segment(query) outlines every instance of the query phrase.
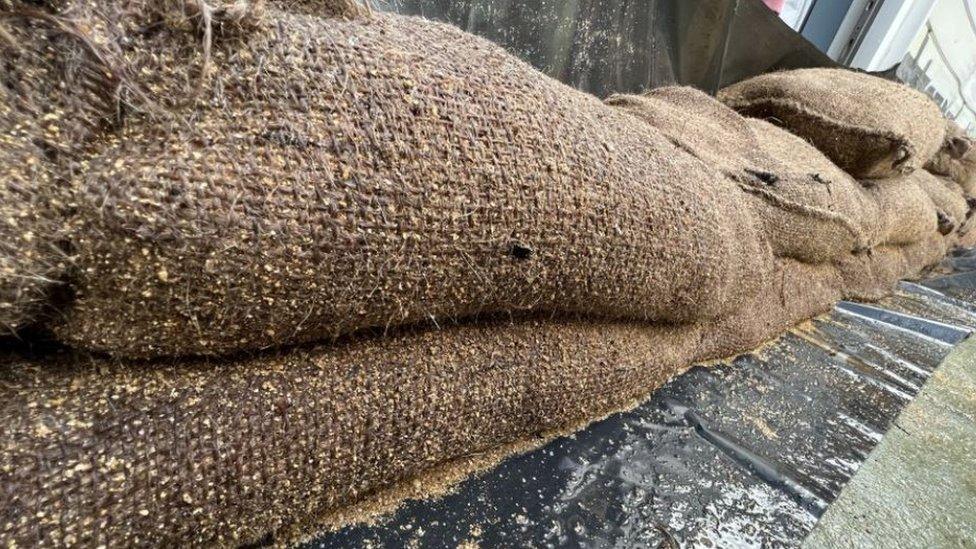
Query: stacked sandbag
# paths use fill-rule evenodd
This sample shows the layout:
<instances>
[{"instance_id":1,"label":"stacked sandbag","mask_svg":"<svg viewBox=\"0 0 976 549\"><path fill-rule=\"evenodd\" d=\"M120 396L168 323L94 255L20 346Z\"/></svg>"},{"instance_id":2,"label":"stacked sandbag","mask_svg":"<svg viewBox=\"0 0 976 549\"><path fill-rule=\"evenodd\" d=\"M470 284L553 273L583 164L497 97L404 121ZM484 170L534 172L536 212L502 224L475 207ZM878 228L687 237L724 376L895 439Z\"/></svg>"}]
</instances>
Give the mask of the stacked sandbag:
<instances>
[{"instance_id":1,"label":"stacked sandbag","mask_svg":"<svg viewBox=\"0 0 976 549\"><path fill-rule=\"evenodd\" d=\"M926 171L934 175L936 179L955 196L961 197L966 202L966 213L962 216L952 216L947 211L946 216L951 216L958 228L949 237L957 246L973 246L976 242L976 216L972 215L976 212L976 143L964 130L951 120L947 120L947 131L945 140L941 149L925 167ZM930 182L930 186L939 187ZM954 207L958 210L958 204Z\"/></svg>"},{"instance_id":2,"label":"stacked sandbag","mask_svg":"<svg viewBox=\"0 0 976 549\"><path fill-rule=\"evenodd\" d=\"M850 255L864 253L879 243L876 232L882 214L879 204L851 177L838 168L810 144L787 131L761 120L751 119L746 122L755 135L761 151L787 169L776 174L776 180L765 188L754 191L764 197L769 204L760 213L771 238L781 241L802 241L808 250L825 250L819 254L793 255L798 259L813 263L821 263Z\"/></svg>"},{"instance_id":3,"label":"stacked sandbag","mask_svg":"<svg viewBox=\"0 0 976 549\"><path fill-rule=\"evenodd\" d=\"M341 525L408 497L424 497L445 477L457 479L475 469L490 466L514 450L537 446L549 437L634 404L691 363L753 348L800 320L823 312L844 296L840 269L780 258L768 290L748 300L740 317L691 325L662 325L570 319L504 318L465 324L365 334L331 345L273 351L216 362L211 359L156 362L109 360L74 351L38 356L14 352L0 358L0 485L7 496L0 503L0 540L4 545L161 546L241 546L257 543L283 545L313 536L320 527ZM896 279L917 271L921 257L909 257L900 249L881 248L873 255L857 255L859 282L879 293L888 291Z\"/></svg>"},{"instance_id":4,"label":"stacked sandbag","mask_svg":"<svg viewBox=\"0 0 976 549\"><path fill-rule=\"evenodd\" d=\"M743 117L714 98L695 88L684 86L666 86L651 90L639 95L631 94L613 94L605 100L606 104L635 116L663 134L676 145L708 164L714 166L719 166L729 173L760 167L773 161L759 149L759 143L744 121ZM775 168L787 168L776 164Z\"/></svg>"},{"instance_id":5,"label":"stacked sandbag","mask_svg":"<svg viewBox=\"0 0 976 549\"><path fill-rule=\"evenodd\" d=\"M719 99L745 115L771 122L807 140L862 183L877 208L877 218L870 223L876 229L871 245L908 245L931 238L933 224L949 246L957 244L962 234L968 232L969 209L962 186L937 184L920 167L943 174L953 173L964 182L966 178L961 159L968 150L968 141L943 117L934 103L923 94L906 86L862 73L836 69L803 69L759 76L731 86L720 92ZM785 141L772 138L773 143Z\"/></svg>"},{"instance_id":6,"label":"stacked sandbag","mask_svg":"<svg viewBox=\"0 0 976 549\"><path fill-rule=\"evenodd\" d=\"M929 172L949 179L959 185L968 197L976 197L976 142L960 127L954 121L948 121L946 137L941 149L925 167Z\"/></svg>"},{"instance_id":7,"label":"stacked sandbag","mask_svg":"<svg viewBox=\"0 0 976 549\"><path fill-rule=\"evenodd\" d=\"M68 141L69 159L48 162L55 179L70 193L51 219L67 226L57 237L69 259L51 282L65 291L47 304L54 314L24 313L77 350L4 357L0 377L0 545L236 545L293 541L325 523L354 519L349 509L394 486L424 486L425 475L530 441L629 405L690 364L746 351L847 297L881 297L901 277L913 275L946 252L934 205L917 182L898 178L870 188L858 184L800 138L740 115L690 89L667 89L609 105L554 82L490 44L445 25L414 18L326 9L347 19L323 19L312 2L271 4L263 14L246 3L159 5L120 0L72 3L52 19L85 39L83 51L116 74L137 78L122 85L125 117ZM88 106L67 88L54 94Z\"/></svg>"},{"instance_id":8,"label":"stacked sandbag","mask_svg":"<svg viewBox=\"0 0 976 549\"><path fill-rule=\"evenodd\" d=\"M877 299L884 296L897 279L916 274L920 268L938 261L959 234L943 237L947 220L953 224L960 212L960 200L925 179L922 172L886 180L855 181L808 142L761 119L743 117L699 91L681 86L655 89L640 96L620 95L609 98L606 103L632 114L663 132L667 137L706 162L722 166L723 172L755 199L749 204L762 226L764 239L769 243L776 258L776 279L808 280L802 298L794 298L788 308L777 302L758 302L741 310L734 318L740 322L727 328L720 324L715 328L723 341L755 342L765 322L775 326L790 325L809 311L822 310L839 299ZM950 214L945 216L935 204L937 199ZM795 265L791 260L803 262L805 266Z\"/></svg>"},{"instance_id":9,"label":"stacked sandbag","mask_svg":"<svg viewBox=\"0 0 976 549\"><path fill-rule=\"evenodd\" d=\"M219 42L207 35L206 81L217 106L181 99L187 91L186 39L180 28L130 36L125 73L150 75L142 85L169 107L169 116L130 116L123 129L86 144L84 170L70 170L71 234L63 240L73 255L65 286L70 290L49 325L63 342L82 348L133 357L221 354L338 337L359 329L514 310L533 310L660 322L697 322L730 316L763 285L772 264L766 246L780 256L816 263L869 248L877 214L849 178L797 139L767 126L747 127L736 113L684 90L664 90L639 100L699 117L698 129L679 138L680 122L640 124L632 116L551 81L491 45L443 25L388 15L342 22L271 9L266 16L282 30L245 33ZM721 144L689 142L688 135L706 135L722 119ZM114 32L135 26L119 15ZM809 165L781 157L791 149ZM127 2L106 2L121 15ZM306 84L309 74L332 75ZM247 55L238 53L246 35ZM468 48L461 56L445 52Z\"/></svg>"},{"instance_id":10,"label":"stacked sandbag","mask_svg":"<svg viewBox=\"0 0 976 549\"><path fill-rule=\"evenodd\" d=\"M879 243L895 246L912 244L938 232L939 219L935 206L929 196L921 187L919 173L910 176L888 180L882 184L869 186L868 191L877 202L882 215L878 223Z\"/></svg>"},{"instance_id":11,"label":"stacked sandbag","mask_svg":"<svg viewBox=\"0 0 976 549\"><path fill-rule=\"evenodd\" d=\"M947 236L952 234L963 225L969 213L969 207L961 188L952 181L935 176L924 170L920 170L911 176L919 187L933 203L938 214L938 229L941 235Z\"/></svg>"},{"instance_id":12,"label":"stacked sandbag","mask_svg":"<svg viewBox=\"0 0 976 549\"><path fill-rule=\"evenodd\" d=\"M709 165L718 166L722 173L750 196L750 203L776 256L793 258L812 263L822 263L843 255L866 250L871 242L870 233L877 224L878 213L857 182L834 165L813 147L801 139L761 121L747 119L702 92L692 88L675 86L656 89L641 95L615 95L607 99L607 104L636 116Z\"/></svg>"},{"instance_id":13,"label":"stacked sandbag","mask_svg":"<svg viewBox=\"0 0 976 549\"><path fill-rule=\"evenodd\" d=\"M175 368L98 359L72 353L42 359L5 356L0 374L0 416L5 424L0 439L0 538L5 545L154 546L245 546L272 537L280 546L296 535L310 535L328 514L440 464L520 440L531 441L548 430L563 429L625 407L665 381L687 362L700 336L697 331L645 325L524 320L512 325L505 321L357 339L338 346L273 353L218 364L205 360L185 361Z\"/></svg>"},{"instance_id":14,"label":"stacked sandbag","mask_svg":"<svg viewBox=\"0 0 976 549\"><path fill-rule=\"evenodd\" d=\"M538 310L660 322L699 321L731 314L767 268L754 222L731 182L645 125L541 74L492 45L449 26L412 18L379 15L367 20L327 20L267 8L276 29L250 34L243 54L237 39L213 43L210 80L217 105L185 107L186 120L134 116L72 175L74 267L68 276L74 294L50 325L60 339L73 346L129 357L215 355L332 338L360 329L513 310ZM168 99L186 92L181 53L153 34L137 46L155 52L150 60L158 69L147 86Z\"/></svg>"},{"instance_id":15,"label":"stacked sandbag","mask_svg":"<svg viewBox=\"0 0 976 549\"><path fill-rule=\"evenodd\" d=\"M812 143L840 167L858 179L886 178L908 174L924 166L941 148L945 135L945 120L937 105L921 92L900 84L865 74L843 69L814 68L779 72L757 76L721 90L719 97L721 101L747 116L769 120Z\"/></svg>"}]
</instances>

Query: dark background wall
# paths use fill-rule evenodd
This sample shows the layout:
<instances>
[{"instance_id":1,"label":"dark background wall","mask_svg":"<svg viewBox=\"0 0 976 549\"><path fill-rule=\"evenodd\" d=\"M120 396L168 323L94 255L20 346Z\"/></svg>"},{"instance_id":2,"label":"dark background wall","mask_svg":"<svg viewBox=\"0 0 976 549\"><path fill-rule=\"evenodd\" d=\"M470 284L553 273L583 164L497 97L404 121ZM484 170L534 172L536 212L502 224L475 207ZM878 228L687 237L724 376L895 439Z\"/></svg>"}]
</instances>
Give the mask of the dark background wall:
<instances>
[{"instance_id":1,"label":"dark background wall","mask_svg":"<svg viewBox=\"0 0 976 549\"><path fill-rule=\"evenodd\" d=\"M830 60L786 26L758 0L380 0L379 8L446 21L496 42L551 76L580 89L602 97L617 91L634 92L674 83L692 85L713 93L721 85L771 69L830 64Z\"/></svg>"}]
</instances>

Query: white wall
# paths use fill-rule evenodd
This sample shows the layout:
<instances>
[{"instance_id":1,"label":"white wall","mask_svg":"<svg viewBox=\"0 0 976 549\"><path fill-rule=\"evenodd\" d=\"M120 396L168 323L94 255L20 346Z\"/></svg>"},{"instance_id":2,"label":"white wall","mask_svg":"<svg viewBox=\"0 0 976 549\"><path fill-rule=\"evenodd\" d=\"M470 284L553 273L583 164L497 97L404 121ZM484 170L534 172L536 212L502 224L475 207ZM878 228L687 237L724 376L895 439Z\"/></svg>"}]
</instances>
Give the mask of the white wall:
<instances>
[{"instance_id":1,"label":"white wall","mask_svg":"<svg viewBox=\"0 0 976 549\"><path fill-rule=\"evenodd\" d=\"M870 71L885 71L900 62L937 4L946 0L884 0L872 24L851 62L851 66ZM959 0L947 0L951 2Z\"/></svg>"},{"instance_id":2,"label":"white wall","mask_svg":"<svg viewBox=\"0 0 976 549\"><path fill-rule=\"evenodd\" d=\"M976 135L976 94L976 0L938 0L926 23L912 41L907 54L916 61L930 80L928 92L936 92L945 99L944 110L951 116L959 115L956 121Z\"/></svg>"}]
</instances>

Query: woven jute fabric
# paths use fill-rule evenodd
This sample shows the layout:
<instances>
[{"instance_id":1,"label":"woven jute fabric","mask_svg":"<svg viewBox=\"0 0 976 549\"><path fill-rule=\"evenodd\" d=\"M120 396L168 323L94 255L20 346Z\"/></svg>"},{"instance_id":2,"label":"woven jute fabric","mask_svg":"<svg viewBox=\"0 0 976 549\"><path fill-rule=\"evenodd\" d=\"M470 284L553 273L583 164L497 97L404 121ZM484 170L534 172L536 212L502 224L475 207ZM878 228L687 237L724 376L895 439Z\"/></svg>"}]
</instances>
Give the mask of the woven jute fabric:
<instances>
[{"instance_id":1,"label":"woven jute fabric","mask_svg":"<svg viewBox=\"0 0 976 549\"><path fill-rule=\"evenodd\" d=\"M98 56L99 63L121 65L114 93L131 88L131 108L123 121L92 136L77 136L74 163L58 169L69 190L68 235L61 240L72 262L57 281L59 296L44 322L69 345L128 357L215 355L337 337L359 329L523 309L645 321L692 323L731 316L766 283L774 256L821 264L874 245L915 243L922 231L890 241L870 235L880 216L856 183L799 138L745 118L698 92L671 87L637 99L659 112L649 118L559 85L489 43L442 24L388 15L331 20L270 7L260 12L185 6L181 16L131 3L106 0L104 8L115 14L91 40L127 43ZM206 56L195 49L201 32L206 40ZM229 25L243 21L248 14L249 33ZM57 101L96 105L70 95ZM154 20L155 33L134 32ZM98 23L101 11L80 12ZM685 116L697 117L697 124L680 125Z\"/></svg>"},{"instance_id":2,"label":"woven jute fabric","mask_svg":"<svg viewBox=\"0 0 976 549\"><path fill-rule=\"evenodd\" d=\"M910 173L928 163L941 147L945 136L945 120L937 105L921 92L904 85L850 70L818 68L779 72L758 76L720 90L719 99L743 114L769 120L808 140L841 167L855 177L869 179L893 177Z\"/></svg>"},{"instance_id":3,"label":"woven jute fabric","mask_svg":"<svg viewBox=\"0 0 976 549\"><path fill-rule=\"evenodd\" d=\"M946 235L953 233L962 226L969 214L970 207L960 186L948 179L934 175L924 170L920 170L911 176L922 191L929 197L936 209L939 222L939 231Z\"/></svg>"},{"instance_id":4,"label":"woven jute fabric","mask_svg":"<svg viewBox=\"0 0 976 549\"><path fill-rule=\"evenodd\" d=\"M0 541L7 545L225 546L272 540L283 543L313 535L319 520L394 484L422 482L423 473L446 462L597 417L640 399L688 364L752 348L802 319L824 312L838 299L890 291L891 284L941 256L945 250L930 242L906 247L880 247L871 255L852 256L843 267L776 260L774 283L751 299L740 318L681 326L557 319L518 318L367 334L322 347L272 351L240 359L131 362L98 359L84 353L63 352L41 357L10 353L0 367L0 473Z\"/></svg>"},{"instance_id":5,"label":"woven jute fabric","mask_svg":"<svg viewBox=\"0 0 976 549\"><path fill-rule=\"evenodd\" d=\"M659 130L672 141L704 162L714 166L746 193L764 236L778 257L788 257L812 263L822 263L847 254L865 252L871 245L881 243L874 234L879 220L878 206L857 181L841 170L814 147L800 138L761 120L747 118L700 91L686 87L664 87L639 95L615 95L607 99L607 104L632 114Z\"/></svg>"},{"instance_id":6,"label":"woven jute fabric","mask_svg":"<svg viewBox=\"0 0 976 549\"><path fill-rule=\"evenodd\" d=\"M786 169L785 165L769 166L776 162L762 151L759 141L746 123L744 117L707 94L694 88L682 86L667 86L648 91L640 95L628 94L613 94L605 100L606 104L629 113L644 121L665 135L668 139L704 162L714 166L719 166L728 173L759 167Z\"/></svg>"},{"instance_id":7,"label":"woven jute fabric","mask_svg":"<svg viewBox=\"0 0 976 549\"><path fill-rule=\"evenodd\" d=\"M868 191L878 203L881 216L878 224L879 240L889 245L903 245L917 242L929 235L938 232L938 211L933 201L919 184L919 174L914 173L908 176L886 180L884 183L870 186Z\"/></svg>"},{"instance_id":8,"label":"woven jute fabric","mask_svg":"<svg viewBox=\"0 0 976 549\"><path fill-rule=\"evenodd\" d=\"M750 203L764 240L770 244L774 255L816 264L843 261L851 254L865 253L878 246L903 246L927 241L936 233L947 235L956 232L967 218L969 208L960 188L947 185L922 170L881 183L875 180L858 181L835 165L821 152L800 137L761 119L745 117L700 91L685 87L664 87L639 95L616 95L607 99L608 104L636 116L659 130L672 141L704 162L715 166L754 199Z\"/></svg>"},{"instance_id":9,"label":"woven jute fabric","mask_svg":"<svg viewBox=\"0 0 976 549\"><path fill-rule=\"evenodd\" d=\"M46 214L52 206L38 189L52 183L53 174L38 158L43 158L44 152L25 135L36 132L35 128L11 125L8 113L11 106L8 98L0 97L0 161L0 332L14 332L33 320L49 300L50 281L57 278L64 267L63 254L58 247L58 232L52 216Z\"/></svg>"},{"instance_id":10,"label":"woven jute fabric","mask_svg":"<svg viewBox=\"0 0 976 549\"><path fill-rule=\"evenodd\" d=\"M748 120L700 93L676 87L605 103L553 82L494 46L451 27L419 19L330 8L349 4L226 3L63 2L3 4L18 15L2 19L22 71L5 81L3 169L18 170L5 190L32 239L8 223L3 230L19 244L3 249L13 273L46 273L29 284L2 278L14 327L37 321L78 350L36 354L8 352L0 370L0 544L224 546L297 539L314 532L320 519L458 459L596 418L646 395L689 364L749 350L843 299L876 299L976 232L940 235L939 215L959 215L956 197L913 177L857 183L799 137L759 120ZM70 75L87 75L74 87L59 84ZM35 239L48 255L23 252ZM314 348L285 345L327 339Z\"/></svg>"},{"instance_id":11,"label":"woven jute fabric","mask_svg":"<svg viewBox=\"0 0 976 549\"><path fill-rule=\"evenodd\" d=\"M846 255L865 253L874 246L888 244L877 232L882 206L853 178L841 170L819 151L801 138L783 129L758 119L749 119L745 121L753 132L763 153L785 168L772 172L775 176L767 182L761 177L750 193L763 200L763 205L754 208L766 229L766 234L784 250L784 254L804 261L816 263L835 260Z\"/></svg>"},{"instance_id":12,"label":"woven jute fabric","mask_svg":"<svg viewBox=\"0 0 976 549\"><path fill-rule=\"evenodd\" d=\"M949 178L961 186L969 196L976 196L976 141L953 121L948 121L946 137L942 148L925 167L929 171L935 174Z\"/></svg>"},{"instance_id":13,"label":"woven jute fabric","mask_svg":"<svg viewBox=\"0 0 976 549\"><path fill-rule=\"evenodd\" d=\"M190 41L152 35L136 46L129 73L144 74L141 63L155 68L140 86L167 100L167 117L132 112L120 130L105 135L83 169L71 173L73 267L64 279L72 298L61 303L50 325L70 345L126 356L218 354L335 337L361 328L524 309L665 322L697 321L732 313L742 293L757 291L753 273L766 271L758 230L733 183L641 122L548 78L489 43L448 26L420 19L379 14L350 21L275 11L270 5L265 12L271 23L251 33L212 41L206 100L181 107L179 100L199 71L188 71L181 56Z\"/></svg>"},{"instance_id":14,"label":"woven jute fabric","mask_svg":"<svg viewBox=\"0 0 976 549\"><path fill-rule=\"evenodd\" d=\"M195 84L186 81L205 74L199 59L217 34L227 36L257 20L263 2L206 3L194 0L151 2L140 0L55 0L44 2L0 0L0 54L5 62L0 91L0 160L3 172L0 181L0 331L15 332L53 312L50 304L71 293L63 283L73 253L67 220L75 205L68 180L86 167L87 160L107 134L112 134L134 113L146 114L158 122L166 107L185 102ZM163 61L133 38L149 34L168 42L193 69L182 76L184 93L153 94L133 81L141 75L152 75ZM315 12L328 16L355 17L368 11L356 0L316 2ZM206 39L196 37L207 22Z\"/></svg>"},{"instance_id":15,"label":"woven jute fabric","mask_svg":"<svg viewBox=\"0 0 976 549\"><path fill-rule=\"evenodd\" d=\"M63 213L68 204L59 168L70 160L102 120L102 114L109 111L99 84L112 77L86 63L71 63L79 43L53 20L27 15L26 5L2 0L0 4L0 56L3 60L3 71L0 80L0 332L12 333L35 320L52 298L53 287L66 268L68 259L65 247ZM61 92L65 87L73 90L69 96Z\"/></svg>"},{"instance_id":16,"label":"woven jute fabric","mask_svg":"<svg viewBox=\"0 0 976 549\"><path fill-rule=\"evenodd\" d=\"M0 537L5 543L98 546L237 545L261 540L266 534L313 521L317 516L452 457L481 451L514 439L612 411L659 385L685 363L698 336L692 331L631 325L530 321L511 325L500 323L366 339L339 346L275 354L235 363L189 362L170 366L125 364L70 355L43 361L7 360L2 369L0 484L4 490L0 511Z\"/></svg>"}]
</instances>

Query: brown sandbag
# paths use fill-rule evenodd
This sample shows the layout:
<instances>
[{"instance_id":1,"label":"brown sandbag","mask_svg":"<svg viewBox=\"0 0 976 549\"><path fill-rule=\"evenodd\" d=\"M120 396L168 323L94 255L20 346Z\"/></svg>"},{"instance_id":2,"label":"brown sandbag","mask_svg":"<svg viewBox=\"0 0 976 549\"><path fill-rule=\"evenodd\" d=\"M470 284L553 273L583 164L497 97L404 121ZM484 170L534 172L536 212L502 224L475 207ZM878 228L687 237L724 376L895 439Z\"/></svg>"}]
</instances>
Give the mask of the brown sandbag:
<instances>
[{"instance_id":1,"label":"brown sandbag","mask_svg":"<svg viewBox=\"0 0 976 549\"><path fill-rule=\"evenodd\" d=\"M102 108L101 98L85 85L91 79L86 66L73 67L71 73L56 78L50 60L66 54L65 39L50 33L49 25L32 19L0 17L0 55L4 60L4 71L0 83L0 333L7 335L31 324L45 309L67 264L67 254L62 241L64 227L58 216L67 201L59 194L63 186L57 175L56 165L76 140L84 138L92 124L83 105L97 105ZM58 101L58 86L71 87L79 100L76 104ZM0 2L0 14L6 5Z\"/></svg>"},{"instance_id":2,"label":"brown sandbag","mask_svg":"<svg viewBox=\"0 0 976 549\"><path fill-rule=\"evenodd\" d=\"M912 244L900 245L882 245L874 249L871 254L854 255L846 257L836 263L846 295L844 299L853 300L874 301L890 295L896 282L906 278L911 279L922 273L927 267L937 264L946 254L948 247L946 240L942 235L935 232ZM888 286L881 285L878 281L890 281Z\"/></svg>"},{"instance_id":3,"label":"brown sandbag","mask_svg":"<svg viewBox=\"0 0 976 549\"><path fill-rule=\"evenodd\" d=\"M283 37L260 32L246 34L247 55L239 55L240 42L214 43L211 54L222 68L211 75L221 108L198 107L191 126L176 118L135 117L74 175L74 267L67 285L75 293L59 312L54 330L70 344L128 356L215 354L337 336L357 329L503 310L532 309L668 322L699 321L731 314L762 285L770 267L763 239L735 187L681 146L588 97L551 81L491 45L442 25L390 15L344 23L271 11ZM800 185L800 199L790 202L767 190L762 171L736 182L772 204L776 216L788 211L828 229L792 225L787 214L764 235L782 255L816 263L859 248L864 239L850 217L870 225L871 214L845 215L815 208L832 193L810 172ZM160 69L152 86L178 113L184 80L173 33L147 37L130 72L147 62ZM320 74L339 67L344 71L306 86L302 74ZM851 243L828 234L841 225ZM309 96L325 108L308 111ZM459 141L458 126L475 132ZM469 48L462 57L443 52ZM259 70L263 87L252 87Z\"/></svg>"},{"instance_id":4,"label":"brown sandbag","mask_svg":"<svg viewBox=\"0 0 976 549\"><path fill-rule=\"evenodd\" d=\"M937 105L922 93L904 85L865 74L843 69L814 68L779 72L757 76L721 90L718 97L721 101L747 116L766 119L811 142L839 166L856 178L885 178L908 174L925 165L941 147L945 136L945 120Z\"/></svg>"},{"instance_id":5,"label":"brown sandbag","mask_svg":"<svg viewBox=\"0 0 976 549\"><path fill-rule=\"evenodd\" d=\"M10 103L0 98L0 334L9 335L31 323L41 312L50 299L53 282L65 268L65 255L59 247L58 227L49 214L53 206L38 188L54 184L51 171L42 160L44 151L22 136L32 129L8 125Z\"/></svg>"},{"instance_id":6,"label":"brown sandbag","mask_svg":"<svg viewBox=\"0 0 976 549\"><path fill-rule=\"evenodd\" d=\"M333 337L362 328L502 311L530 309L665 322L685 322L729 315L767 269L755 225L732 183L643 124L541 74L489 43L443 24L389 14L351 21L326 20L268 9L275 27L248 35L245 42L214 43L212 81L220 108L199 107L190 123L135 117L74 175L72 300L62 306L52 328L62 340L74 346L125 356L216 354ZM149 37L145 46L169 72L182 66L171 49ZM182 78L165 79L165 72L153 85L163 96L184 92Z\"/></svg>"},{"instance_id":7,"label":"brown sandbag","mask_svg":"<svg viewBox=\"0 0 976 549\"><path fill-rule=\"evenodd\" d=\"M26 546L42 541L53 545L110 546L239 546L257 542L273 531L281 544L295 528L309 535L320 516L440 463L612 412L647 394L683 366L698 338L692 331L623 324L590 324L568 321L527 321L512 325L503 322L356 340L338 347L278 353L226 364L201 361L169 366L95 360L72 354L41 362L6 360L0 373L0 483L6 496L0 500L0 541Z\"/></svg>"},{"instance_id":8,"label":"brown sandbag","mask_svg":"<svg viewBox=\"0 0 976 549\"><path fill-rule=\"evenodd\" d=\"M261 38L214 48L216 109L203 109L188 127L165 118L157 128L136 117L117 140L98 144L76 179L74 288L81 291L61 334L110 349L141 350L158 329L167 348L213 351L208 343L177 341L190 333L217 339L222 350L311 338L329 322L295 337L313 316L308 312L289 334L250 334L298 321L292 310L327 296L361 300L329 314L360 313L355 305L399 310L405 298L449 297L451 305L476 303L475 312L511 304L585 303L584 313L636 309L651 291L670 291L662 301L714 320L675 325L564 320L530 320L397 332L387 338L363 335L333 346L275 351L236 359L130 363L72 354L36 361L12 358L0 370L0 484L0 542L100 545L237 545L260 541L271 531L280 541L376 491L466 456L594 418L641 398L691 361L714 358L752 347L854 292L881 293L945 248L929 238L815 265L770 257L737 186L641 122L537 76L484 43L443 26L395 16L349 23L279 14L273 55L261 50ZM313 81L289 78L288 66L317 76ZM267 89L247 88L255 80L255 57ZM322 77L338 66L346 88ZM163 66L173 68L172 51L159 47ZM322 51L333 51L337 62L319 67ZM482 94L527 80L506 95ZM457 251L483 254L465 264ZM356 284L380 281L366 293ZM536 300L512 296L516 288ZM389 257L407 265L376 262Z\"/></svg>"},{"instance_id":9,"label":"brown sandbag","mask_svg":"<svg viewBox=\"0 0 976 549\"><path fill-rule=\"evenodd\" d=\"M971 248L976 247L976 215L972 215L966 220L958 231L958 236L954 244L955 247L960 248Z\"/></svg>"},{"instance_id":10,"label":"brown sandbag","mask_svg":"<svg viewBox=\"0 0 976 549\"><path fill-rule=\"evenodd\" d=\"M743 190L751 196L750 203L776 255L813 263L822 263L846 254L865 250L871 244L871 234L878 222L877 207L859 184L808 143L793 135L760 120L745 118L701 91L686 87L663 87L640 95L614 95L607 99L608 104L638 117L660 131L671 140L706 163L717 166Z\"/></svg>"},{"instance_id":11,"label":"brown sandbag","mask_svg":"<svg viewBox=\"0 0 976 549\"><path fill-rule=\"evenodd\" d=\"M767 233L779 243L795 243L808 253L793 256L808 262L819 263L866 251L878 243L877 228L882 216L881 207L863 186L840 169L809 143L785 130L759 119L752 119L748 122L765 153L788 167L772 184L753 191L770 203L764 208L755 211L766 227Z\"/></svg>"},{"instance_id":12,"label":"brown sandbag","mask_svg":"<svg viewBox=\"0 0 976 549\"><path fill-rule=\"evenodd\" d=\"M857 275L863 292L889 292L894 281L923 267L926 255L903 248L884 248L858 257L847 274L837 267L778 260L773 284L746 304L742 317L707 324L671 326L552 319L504 321L358 336L331 346L270 352L236 360L154 363L105 360L71 352L38 360L5 356L0 373L0 483L8 497L0 499L0 541L4 544L239 546L267 538L282 544L307 537L350 506L398 483L421 485L424 473L513 442L539 441L537 433L563 430L633 404L692 362L725 356L754 347L849 295L840 282Z\"/></svg>"},{"instance_id":13,"label":"brown sandbag","mask_svg":"<svg viewBox=\"0 0 976 549\"><path fill-rule=\"evenodd\" d=\"M931 174L924 170L920 170L911 176L932 201L936 208L939 222L938 228L941 233L946 236L956 232L961 227L968 217L970 209L960 187L952 181Z\"/></svg>"},{"instance_id":14,"label":"brown sandbag","mask_svg":"<svg viewBox=\"0 0 976 549\"><path fill-rule=\"evenodd\" d=\"M949 178L961 186L968 196L976 196L976 141L953 121L947 121L947 133L942 148L925 167L929 171L935 174Z\"/></svg>"},{"instance_id":15,"label":"brown sandbag","mask_svg":"<svg viewBox=\"0 0 976 549\"><path fill-rule=\"evenodd\" d=\"M640 95L624 94L613 94L605 100L606 104L635 116L659 131L674 143L709 165L720 167L724 172L735 173L745 169L762 166L774 170L786 168L762 152L758 141L748 125L745 118L707 94L692 87L678 86L666 86L648 91Z\"/></svg>"},{"instance_id":16,"label":"brown sandbag","mask_svg":"<svg viewBox=\"0 0 976 549\"><path fill-rule=\"evenodd\" d=\"M882 183L869 186L868 193L877 201L881 215L879 223L877 243L891 246L906 245L916 243L938 233L939 217L934 203L920 185L921 174L915 173L905 177L887 180Z\"/></svg>"}]
</instances>

